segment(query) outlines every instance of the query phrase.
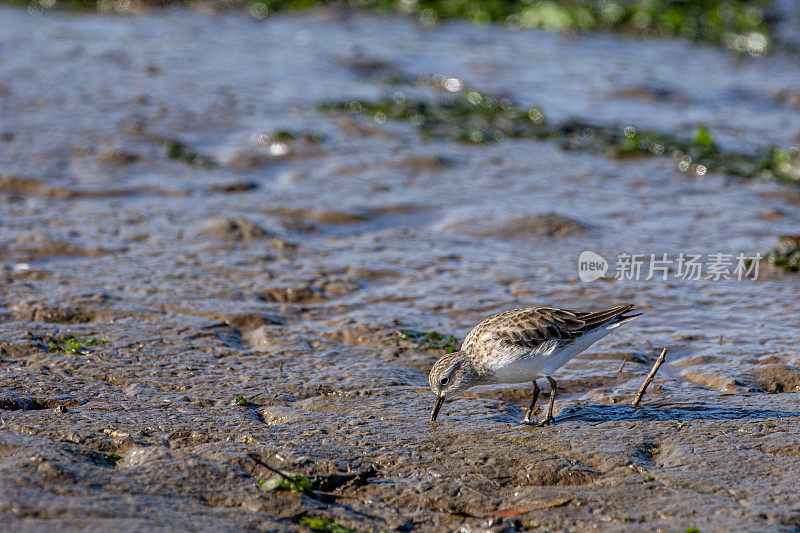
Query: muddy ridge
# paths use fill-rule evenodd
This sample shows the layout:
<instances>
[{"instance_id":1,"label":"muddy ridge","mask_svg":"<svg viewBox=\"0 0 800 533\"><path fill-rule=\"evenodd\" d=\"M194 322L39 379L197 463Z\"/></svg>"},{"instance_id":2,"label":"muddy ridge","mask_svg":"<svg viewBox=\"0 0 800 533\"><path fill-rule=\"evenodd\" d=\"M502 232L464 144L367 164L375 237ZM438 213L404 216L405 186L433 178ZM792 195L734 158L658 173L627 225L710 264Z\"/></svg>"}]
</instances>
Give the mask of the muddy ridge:
<instances>
[{"instance_id":1,"label":"muddy ridge","mask_svg":"<svg viewBox=\"0 0 800 533\"><path fill-rule=\"evenodd\" d=\"M800 469L800 359L797 348L797 186L765 178L740 180L723 168L683 172L680 157L609 157L601 150L564 150L559 143L532 135L465 143L446 135L423 136L425 112L404 117L319 111L321 102L404 102L405 109L451 97L468 86L493 94L490 123L505 129L508 107L545 110L547 123L642 128L707 146L708 134L719 154L751 154L775 144L774 163L791 176L800 123L795 58L779 53L757 56L677 39L647 40L601 33L566 36L508 25L420 24L409 18L316 10L286 15L170 9L123 16L0 7L0 523L25 532L58 529L318 531L688 531L798 531L797 480ZM541 428L519 424L530 401L530 385L477 387L445 404L435 425L427 371L445 351L457 349L471 327L490 314L535 304L590 310L632 301L644 314L557 370L556 425ZM676 257L699 253L705 269L695 279L682 274L676 260L652 274L645 263L637 280L615 277L620 256ZM763 257L757 278L716 277L706 269L713 255ZM580 281L579 257L587 250L607 261L608 271L591 282ZM629 405L662 346L669 355L638 409ZM478 103L465 118L437 114L441 131L471 134Z\"/></svg>"}]
</instances>

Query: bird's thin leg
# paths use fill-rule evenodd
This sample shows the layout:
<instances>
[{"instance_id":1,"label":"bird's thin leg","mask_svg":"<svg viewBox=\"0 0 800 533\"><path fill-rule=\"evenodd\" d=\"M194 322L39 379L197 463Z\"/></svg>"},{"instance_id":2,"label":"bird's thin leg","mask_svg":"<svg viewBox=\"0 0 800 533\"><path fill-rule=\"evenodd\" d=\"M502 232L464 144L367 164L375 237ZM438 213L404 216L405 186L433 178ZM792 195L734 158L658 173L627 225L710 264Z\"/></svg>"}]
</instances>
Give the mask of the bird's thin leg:
<instances>
[{"instance_id":1,"label":"bird's thin leg","mask_svg":"<svg viewBox=\"0 0 800 533\"><path fill-rule=\"evenodd\" d=\"M538 396L540 392L540 388L535 380L533 382L533 394L531 403L526 413L523 423L530 423L530 419L533 414L536 402L537 402Z\"/></svg>"},{"instance_id":2,"label":"bird's thin leg","mask_svg":"<svg viewBox=\"0 0 800 533\"><path fill-rule=\"evenodd\" d=\"M545 419L538 423L539 426L544 426L554 422L553 412L554 404L555 399L557 390L557 384L555 380L550 376L546 376L546 378L550 384L551 388L550 398L547 413Z\"/></svg>"}]
</instances>

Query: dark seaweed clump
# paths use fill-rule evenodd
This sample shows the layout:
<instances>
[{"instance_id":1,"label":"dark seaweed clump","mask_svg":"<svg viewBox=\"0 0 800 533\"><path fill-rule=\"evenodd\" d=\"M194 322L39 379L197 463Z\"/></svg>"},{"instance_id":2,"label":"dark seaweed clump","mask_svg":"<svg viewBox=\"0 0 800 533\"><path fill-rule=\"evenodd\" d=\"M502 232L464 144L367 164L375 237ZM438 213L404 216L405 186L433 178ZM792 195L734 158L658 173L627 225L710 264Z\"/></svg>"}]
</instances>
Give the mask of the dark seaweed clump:
<instances>
[{"instance_id":1,"label":"dark seaweed clump","mask_svg":"<svg viewBox=\"0 0 800 533\"><path fill-rule=\"evenodd\" d=\"M217 168L220 164L212 157L201 153L194 150L185 143L172 138L162 137L155 137L163 146L167 157L172 160L189 165L207 169ZM258 144L268 145L278 143L285 145L290 145L302 143L307 144L319 144L325 140L325 136L319 132L278 130L268 134L260 134L257 139Z\"/></svg>"},{"instance_id":2,"label":"dark seaweed clump","mask_svg":"<svg viewBox=\"0 0 800 533\"><path fill-rule=\"evenodd\" d=\"M457 339L452 335L443 335L435 331L427 332L408 329L395 330L397 335L402 339L409 340L416 342L419 347L423 347L437 349L442 349L447 353L451 353L460 349L460 345Z\"/></svg>"},{"instance_id":3,"label":"dark seaweed clump","mask_svg":"<svg viewBox=\"0 0 800 533\"><path fill-rule=\"evenodd\" d=\"M784 235L773 249L768 252L764 259L769 262L772 266L786 273L796 273L800 272L800 236L788 236Z\"/></svg>"},{"instance_id":4,"label":"dark seaweed clump","mask_svg":"<svg viewBox=\"0 0 800 533\"><path fill-rule=\"evenodd\" d=\"M631 126L616 126L598 125L580 121L569 121L553 125L547 123L544 112L538 107L523 108L505 97L495 97L473 89L466 89L452 96L436 101L416 101L397 91L393 97L375 102L364 101L324 102L318 105L320 110L328 112L342 112L359 115L380 123L390 120L406 121L414 125L425 139L441 138L475 144L501 141L507 138L548 139L557 140L564 149L599 151L610 157L623 157L651 155L672 157L681 171L692 171L699 175L715 172L743 178L755 178L793 183L800 181L800 152L796 149L782 150L775 147L768 147L754 154L726 151L720 148L706 128L700 126L691 138L683 138L673 134L638 129Z\"/></svg>"},{"instance_id":5,"label":"dark seaweed clump","mask_svg":"<svg viewBox=\"0 0 800 533\"><path fill-rule=\"evenodd\" d=\"M124 460L121 456L117 454L112 452L107 452L109 453L102 453L103 457L110 463L113 465L115 465L120 462Z\"/></svg>"},{"instance_id":6,"label":"dark seaweed clump","mask_svg":"<svg viewBox=\"0 0 800 533\"><path fill-rule=\"evenodd\" d=\"M163 142L165 153L170 159L181 162L186 164L193 165L205 168L213 168L218 165L216 161L210 157L191 150L185 143L171 139L167 139Z\"/></svg>"},{"instance_id":7,"label":"dark seaweed clump","mask_svg":"<svg viewBox=\"0 0 800 533\"><path fill-rule=\"evenodd\" d=\"M318 132L302 131L278 130L267 137L275 141L290 141L288 142L301 141L310 144L317 144L322 143L325 139L324 134Z\"/></svg>"},{"instance_id":8,"label":"dark seaweed clump","mask_svg":"<svg viewBox=\"0 0 800 533\"><path fill-rule=\"evenodd\" d=\"M789 183L798 183L797 169L800 169L800 153L795 149L782 150L774 146L765 147L756 153L746 153L722 150L714 141L706 127L698 127L691 138L683 138L673 134L647 130L638 130L631 126L600 126L575 121L562 124L557 127L563 149L585 149L604 152L609 157L622 157L640 155L668 155L672 157L681 171L691 171L699 175L713 172L746 179L759 179Z\"/></svg>"},{"instance_id":9,"label":"dark seaweed clump","mask_svg":"<svg viewBox=\"0 0 800 533\"><path fill-rule=\"evenodd\" d=\"M771 20L767 11L769 0L474 0L212 0L210 4L218 8L247 8L254 18L263 18L273 13L303 10L323 5L334 5L350 9L396 12L414 17L427 26L443 19L460 18L479 23L503 23L512 28L534 28L559 31L587 31L610 30L649 37L672 36L721 44L729 48L755 55L763 53L770 47ZM36 0L32 3L27 0L5 0L11 3L30 5L37 9L70 8L125 12L179 4L209 4L208 0Z\"/></svg>"},{"instance_id":10,"label":"dark seaweed clump","mask_svg":"<svg viewBox=\"0 0 800 533\"><path fill-rule=\"evenodd\" d=\"M476 143L499 141L507 137L514 138L543 138L550 135L544 126L545 120L542 111L535 107L525 109L515 105L509 98L496 98L474 90L468 90L447 99L436 102L415 101L398 92L393 98L377 102L358 101L321 103L318 107L324 111L340 111L369 116L379 123L389 120L400 120L407 121L416 126L425 138L446 138L458 141Z\"/></svg>"}]
</instances>

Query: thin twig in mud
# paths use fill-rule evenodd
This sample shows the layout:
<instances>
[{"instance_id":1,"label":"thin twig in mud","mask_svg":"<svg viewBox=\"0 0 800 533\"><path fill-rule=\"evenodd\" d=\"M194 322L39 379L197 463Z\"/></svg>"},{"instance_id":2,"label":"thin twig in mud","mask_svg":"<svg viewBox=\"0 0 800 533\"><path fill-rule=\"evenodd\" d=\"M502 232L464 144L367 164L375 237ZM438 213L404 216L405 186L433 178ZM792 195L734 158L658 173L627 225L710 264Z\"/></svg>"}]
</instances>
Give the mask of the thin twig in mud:
<instances>
[{"instance_id":1,"label":"thin twig in mud","mask_svg":"<svg viewBox=\"0 0 800 533\"><path fill-rule=\"evenodd\" d=\"M368 520L377 521L377 517L351 508L350 505L346 507L336 502L339 499L354 499L354 497L342 494L336 494L306 488L301 491L304 495L320 502L334 508L346 509L348 513L355 514ZM268 470L282 477L287 480L291 481L291 477L285 473L268 465L253 453L247 453L246 455L257 464L264 467Z\"/></svg>"},{"instance_id":2,"label":"thin twig in mud","mask_svg":"<svg viewBox=\"0 0 800 533\"><path fill-rule=\"evenodd\" d=\"M261 466L267 469L273 473L278 475L288 481L292 481L292 478L287 474L270 466L264 462L253 453L247 453L248 457L255 462Z\"/></svg>"},{"instance_id":3,"label":"thin twig in mud","mask_svg":"<svg viewBox=\"0 0 800 533\"><path fill-rule=\"evenodd\" d=\"M665 356L668 349L664 348L655 362L651 370L644 381L632 403L633 407L638 407L647 388L654 378L661 365L665 362Z\"/></svg>"},{"instance_id":4,"label":"thin twig in mud","mask_svg":"<svg viewBox=\"0 0 800 533\"><path fill-rule=\"evenodd\" d=\"M618 373L622 372L622 371L629 360L630 356L631 355L627 355L620 368L618 371Z\"/></svg>"},{"instance_id":5,"label":"thin twig in mud","mask_svg":"<svg viewBox=\"0 0 800 533\"><path fill-rule=\"evenodd\" d=\"M323 502L324 503L333 503L335 499L342 498L353 498L350 496L332 493L306 488L301 491L306 495ZM253 453L247 453L247 456L257 464L265 468L271 472L280 476L287 481L294 481L291 475L272 467L264 462Z\"/></svg>"},{"instance_id":6,"label":"thin twig in mud","mask_svg":"<svg viewBox=\"0 0 800 533\"><path fill-rule=\"evenodd\" d=\"M325 503L333 503L338 496L332 494L307 488L303 488L301 492L305 495ZM274 468L264 462L253 453L247 453L247 456L257 464L265 468L271 472L281 477L285 480L290 482L294 481L290 475L280 470Z\"/></svg>"},{"instance_id":7,"label":"thin twig in mud","mask_svg":"<svg viewBox=\"0 0 800 533\"><path fill-rule=\"evenodd\" d=\"M502 518L508 518L525 514L538 510L562 506L569 503L574 499L570 498L565 498L563 499L558 499L547 502L530 502L534 505L524 508L505 508L495 512L481 515L471 515L479 518L489 518L493 519Z\"/></svg>"}]
</instances>

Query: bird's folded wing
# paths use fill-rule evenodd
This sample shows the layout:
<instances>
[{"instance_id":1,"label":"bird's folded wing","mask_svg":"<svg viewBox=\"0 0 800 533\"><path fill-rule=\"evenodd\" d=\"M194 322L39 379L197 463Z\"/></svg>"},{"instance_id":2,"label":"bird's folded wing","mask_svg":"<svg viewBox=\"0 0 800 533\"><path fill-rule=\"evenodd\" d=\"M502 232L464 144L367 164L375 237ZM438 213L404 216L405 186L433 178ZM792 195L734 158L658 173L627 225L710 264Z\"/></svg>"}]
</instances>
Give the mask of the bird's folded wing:
<instances>
[{"instance_id":1,"label":"bird's folded wing","mask_svg":"<svg viewBox=\"0 0 800 533\"><path fill-rule=\"evenodd\" d=\"M532 351L539 349L543 344L555 342L566 345L587 333L611 323L634 308L630 303L597 312L578 312L546 307L519 309L497 315L498 320L492 329L494 340Z\"/></svg>"}]
</instances>

